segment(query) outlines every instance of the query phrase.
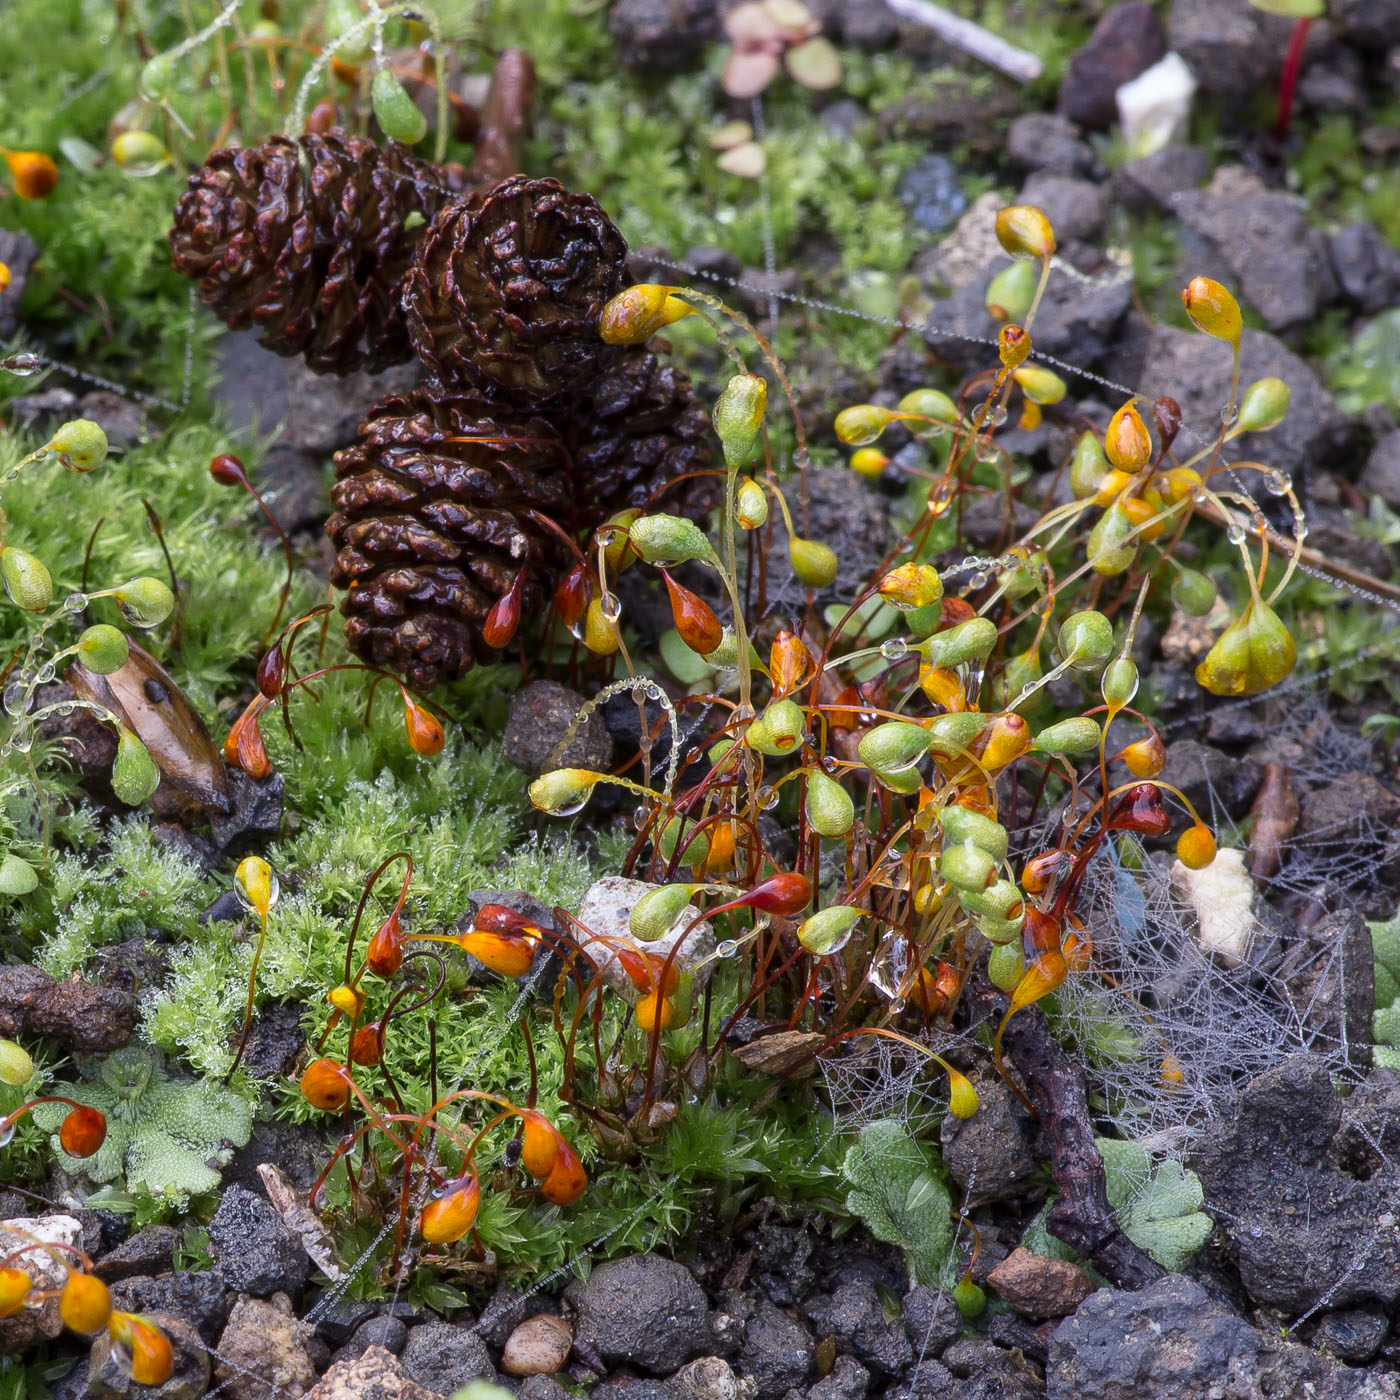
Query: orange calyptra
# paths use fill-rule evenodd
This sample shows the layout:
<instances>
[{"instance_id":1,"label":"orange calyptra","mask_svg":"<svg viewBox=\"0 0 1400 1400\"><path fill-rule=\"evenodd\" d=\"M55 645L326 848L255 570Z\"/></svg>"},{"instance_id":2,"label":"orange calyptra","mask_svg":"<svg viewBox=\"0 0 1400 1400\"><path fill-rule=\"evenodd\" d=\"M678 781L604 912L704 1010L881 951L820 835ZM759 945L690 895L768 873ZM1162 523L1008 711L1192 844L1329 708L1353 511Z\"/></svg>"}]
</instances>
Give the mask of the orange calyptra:
<instances>
[{"instance_id":1,"label":"orange calyptra","mask_svg":"<svg viewBox=\"0 0 1400 1400\"><path fill-rule=\"evenodd\" d=\"M357 1028L352 1038L350 1053L350 1062L371 1068L379 1064L383 1057L385 1042L385 1028L383 1023L373 1023Z\"/></svg>"}]
</instances>

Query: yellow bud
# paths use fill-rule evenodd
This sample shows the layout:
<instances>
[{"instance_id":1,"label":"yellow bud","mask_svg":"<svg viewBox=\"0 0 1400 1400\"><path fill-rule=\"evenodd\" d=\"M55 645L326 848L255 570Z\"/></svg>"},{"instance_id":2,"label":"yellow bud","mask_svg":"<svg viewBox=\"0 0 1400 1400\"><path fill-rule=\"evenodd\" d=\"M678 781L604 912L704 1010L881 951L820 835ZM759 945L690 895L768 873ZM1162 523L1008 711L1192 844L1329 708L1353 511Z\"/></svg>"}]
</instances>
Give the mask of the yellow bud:
<instances>
[{"instance_id":1,"label":"yellow bud","mask_svg":"<svg viewBox=\"0 0 1400 1400\"><path fill-rule=\"evenodd\" d=\"M624 290L605 304L600 317L599 334L606 343L624 345L642 343L663 327L693 313L695 307L672 295L680 288L650 284L641 284Z\"/></svg>"},{"instance_id":2,"label":"yellow bud","mask_svg":"<svg viewBox=\"0 0 1400 1400\"><path fill-rule=\"evenodd\" d=\"M646 563L666 567L710 557L712 549L709 539L696 523L682 517L666 514L654 514L638 517L628 531L633 549Z\"/></svg>"},{"instance_id":3,"label":"yellow bud","mask_svg":"<svg viewBox=\"0 0 1400 1400\"><path fill-rule=\"evenodd\" d=\"M145 802L154 792L160 783L160 772L148 749L131 730L121 727L117 751L112 767L110 780L113 791L120 800L131 807Z\"/></svg>"},{"instance_id":4,"label":"yellow bud","mask_svg":"<svg viewBox=\"0 0 1400 1400\"><path fill-rule=\"evenodd\" d=\"M83 473L93 470L104 461L108 451L108 440L101 426L91 420L77 419L63 424L46 445L47 449L59 455L64 466L70 470Z\"/></svg>"},{"instance_id":5,"label":"yellow bud","mask_svg":"<svg viewBox=\"0 0 1400 1400\"><path fill-rule=\"evenodd\" d=\"M863 914L864 910L852 906L836 905L825 908L808 918L798 929L798 940L806 950L816 956L828 956L841 950L849 940L852 930Z\"/></svg>"},{"instance_id":6,"label":"yellow bud","mask_svg":"<svg viewBox=\"0 0 1400 1400\"><path fill-rule=\"evenodd\" d=\"M1176 850L1177 858L1189 869L1202 869L1212 864L1217 853L1217 844L1212 833L1203 824L1196 824L1184 831L1178 839Z\"/></svg>"},{"instance_id":7,"label":"yellow bud","mask_svg":"<svg viewBox=\"0 0 1400 1400\"><path fill-rule=\"evenodd\" d=\"M11 284L11 273L8 265L0 260L0 294L6 291Z\"/></svg>"},{"instance_id":8,"label":"yellow bud","mask_svg":"<svg viewBox=\"0 0 1400 1400\"><path fill-rule=\"evenodd\" d=\"M808 774L805 810L809 825L821 836L831 838L844 837L851 829L854 822L854 805L850 794L835 780L817 768Z\"/></svg>"},{"instance_id":9,"label":"yellow bud","mask_svg":"<svg viewBox=\"0 0 1400 1400\"><path fill-rule=\"evenodd\" d=\"M0 895L21 896L32 892L38 886L38 873L28 861L10 851L0 861Z\"/></svg>"},{"instance_id":10,"label":"yellow bud","mask_svg":"<svg viewBox=\"0 0 1400 1400\"><path fill-rule=\"evenodd\" d=\"M1261 600L1252 600L1238 619L1229 625L1197 667L1196 679L1204 689L1218 696L1238 696L1258 694L1281 680L1291 672L1296 661L1296 646L1286 628L1271 608Z\"/></svg>"},{"instance_id":11,"label":"yellow bud","mask_svg":"<svg viewBox=\"0 0 1400 1400\"><path fill-rule=\"evenodd\" d=\"M124 619L131 625L142 628L152 628L165 621L174 610L174 597L169 587L159 579L146 576L134 579L111 592Z\"/></svg>"},{"instance_id":12,"label":"yellow bud","mask_svg":"<svg viewBox=\"0 0 1400 1400\"><path fill-rule=\"evenodd\" d=\"M1012 257L1026 259L1048 259L1056 250L1055 236L1049 220L1042 210L1033 206L1007 206L998 212L996 218L996 235L1003 249Z\"/></svg>"},{"instance_id":13,"label":"yellow bud","mask_svg":"<svg viewBox=\"0 0 1400 1400\"><path fill-rule=\"evenodd\" d=\"M1034 299L1037 282L1036 274L1028 261L1018 259L993 277L987 286L984 296L984 303L989 314L998 322L1021 321L1029 311Z\"/></svg>"},{"instance_id":14,"label":"yellow bud","mask_svg":"<svg viewBox=\"0 0 1400 1400\"><path fill-rule=\"evenodd\" d=\"M1110 467L1099 440L1093 433L1085 432L1077 443L1069 469L1069 482L1072 494L1078 499L1096 498L1105 477L1109 473Z\"/></svg>"},{"instance_id":15,"label":"yellow bud","mask_svg":"<svg viewBox=\"0 0 1400 1400\"><path fill-rule=\"evenodd\" d=\"M1140 415L1131 401L1122 406L1112 417L1105 435L1104 449L1110 463L1121 471L1136 473L1150 461L1152 450L1151 439Z\"/></svg>"},{"instance_id":16,"label":"yellow bud","mask_svg":"<svg viewBox=\"0 0 1400 1400\"><path fill-rule=\"evenodd\" d=\"M789 541L789 558L793 573L802 584L812 587L821 588L827 587L835 581L839 566L836 554L827 544L794 536Z\"/></svg>"},{"instance_id":17,"label":"yellow bud","mask_svg":"<svg viewBox=\"0 0 1400 1400\"><path fill-rule=\"evenodd\" d=\"M936 569L927 564L907 563L896 567L883 576L878 587L879 594L887 603L899 610L906 611L935 604L941 600L944 591L941 579Z\"/></svg>"},{"instance_id":18,"label":"yellow bud","mask_svg":"<svg viewBox=\"0 0 1400 1400\"><path fill-rule=\"evenodd\" d=\"M1024 328L1015 324L1009 324L1002 327L998 333L998 350L1001 363L1008 368L1018 366L1029 356L1032 346L1031 338Z\"/></svg>"},{"instance_id":19,"label":"yellow bud","mask_svg":"<svg viewBox=\"0 0 1400 1400\"><path fill-rule=\"evenodd\" d=\"M616 621L609 621L600 599L596 597L590 600L585 615L583 640L586 647L595 654L605 656L614 654L620 645Z\"/></svg>"},{"instance_id":20,"label":"yellow bud","mask_svg":"<svg viewBox=\"0 0 1400 1400\"><path fill-rule=\"evenodd\" d=\"M1211 279L1197 275L1180 294L1188 316L1196 327L1206 334L1238 347L1242 332L1242 319L1239 306L1233 295L1221 284Z\"/></svg>"},{"instance_id":21,"label":"yellow bud","mask_svg":"<svg viewBox=\"0 0 1400 1400\"><path fill-rule=\"evenodd\" d=\"M1241 431L1265 431L1277 425L1286 414L1291 400L1291 391L1286 382L1276 377L1267 377L1250 385L1241 397L1236 425Z\"/></svg>"},{"instance_id":22,"label":"yellow bud","mask_svg":"<svg viewBox=\"0 0 1400 1400\"><path fill-rule=\"evenodd\" d=\"M850 467L859 475L870 480L879 479L891 459L877 448L865 447L856 450L851 456Z\"/></svg>"},{"instance_id":23,"label":"yellow bud","mask_svg":"<svg viewBox=\"0 0 1400 1400\"><path fill-rule=\"evenodd\" d=\"M1193 496L1196 490L1201 485L1201 478L1197 472L1187 467L1175 467L1157 475L1153 484L1164 502L1169 505L1175 505Z\"/></svg>"},{"instance_id":24,"label":"yellow bud","mask_svg":"<svg viewBox=\"0 0 1400 1400\"><path fill-rule=\"evenodd\" d=\"M1132 521L1121 503L1115 503L1106 511L1091 531L1087 543L1088 562L1093 571L1105 577L1114 577L1124 572L1132 565L1137 553L1137 545L1132 536Z\"/></svg>"},{"instance_id":25,"label":"yellow bud","mask_svg":"<svg viewBox=\"0 0 1400 1400\"><path fill-rule=\"evenodd\" d=\"M740 483L736 493L735 506L736 521L743 530L759 529L766 523L769 511L767 495L763 487L751 478L747 478Z\"/></svg>"},{"instance_id":26,"label":"yellow bud","mask_svg":"<svg viewBox=\"0 0 1400 1400\"><path fill-rule=\"evenodd\" d=\"M358 1016L364 1004L364 994L357 989L342 983L327 994L327 1001L345 1016L352 1018Z\"/></svg>"}]
</instances>

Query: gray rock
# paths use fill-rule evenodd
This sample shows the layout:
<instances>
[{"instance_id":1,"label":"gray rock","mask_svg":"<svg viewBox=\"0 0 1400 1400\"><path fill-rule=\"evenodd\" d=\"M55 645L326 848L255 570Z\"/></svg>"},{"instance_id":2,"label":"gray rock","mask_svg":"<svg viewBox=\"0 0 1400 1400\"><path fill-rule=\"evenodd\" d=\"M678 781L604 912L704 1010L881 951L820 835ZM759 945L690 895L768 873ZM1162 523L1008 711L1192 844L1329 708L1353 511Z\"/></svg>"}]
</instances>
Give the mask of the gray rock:
<instances>
[{"instance_id":1,"label":"gray rock","mask_svg":"<svg viewBox=\"0 0 1400 1400\"><path fill-rule=\"evenodd\" d=\"M1105 369L1117 382L1131 384L1147 396L1170 395L1181 405L1184 426L1177 448L1199 447L1214 439L1230 384L1231 352L1228 345L1192 331L1161 325L1152 327L1141 339L1121 343ZM1248 433L1235 440L1230 454L1239 460L1261 460L1296 477L1318 462L1330 460L1347 442L1352 429L1308 365L1268 332L1245 330L1241 344L1242 386L1271 375L1283 379L1291 391L1290 409L1281 426L1268 433ZM1035 326L1039 343L1040 323Z\"/></svg>"},{"instance_id":2,"label":"gray rock","mask_svg":"<svg viewBox=\"0 0 1400 1400\"><path fill-rule=\"evenodd\" d=\"M381 1347L371 1347L362 1356L336 1363L321 1379L308 1394L307 1400L431 1400L432 1393L413 1380L391 1353ZM279 1400L291 1400L289 1395Z\"/></svg>"},{"instance_id":3,"label":"gray rock","mask_svg":"<svg viewBox=\"0 0 1400 1400\"><path fill-rule=\"evenodd\" d=\"M281 1291L295 1296L305 1285L311 1266L300 1240L281 1220L266 1199L237 1184L227 1186L219 1207L208 1227L211 1252L228 1287L263 1299Z\"/></svg>"},{"instance_id":4,"label":"gray rock","mask_svg":"<svg viewBox=\"0 0 1400 1400\"><path fill-rule=\"evenodd\" d=\"M932 154L921 158L902 174L897 184L897 194L906 207L913 222L921 228L933 232L940 232L952 225L967 208L968 200L955 165L948 157L940 154Z\"/></svg>"},{"instance_id":5,"label":"gray rock","mask_svg":"<svg viewBox=\"0 0 1400 1400\"><path fill-rule=\"evenodd\" d=\"M1250 1082L1232 1119L1214 1126L1191 1161L1203 1184L1208 1211L1228 1229L1243 1286L1255 1302L1300 1315L1326 1296L1330 1307L1342 1308L1375 1302L1391 1307L1400 1296L1400 1236L1379 1221L1391 1215L1400 1187L1400 1167L1390 1161L1365 1181L1349 1176L1337 1164L1333 1147L1343 1107L1334 1090L1327 1059L1301 1053Z\"/></svg>"},{"instance_id":6,"label":"gray rock","mask_svg":"<svg viewBox=\"0 0 1400 1400\"><path fill-rule=\"evenodd\" d=\"M144 409L115 393L103 390L93 391L80 396L65 388L54 386L12 401L10 408L16 421L41 429L56 427L60 422L76 418L91 419L100 425L112 446L127 446L146 439L149 426Z\"/></svg>"},{"instance_id":7,"label":"gray rock","mask_svg":"<svg viewBox=\"0 0 1400 1400\"><path fill-rule=\"evenodd\" d=\"M963 1394L951 1372L938 1361L930 1359L918 1363L907 1372L900 1385L885 1392L884 1400L962 1400ZM1009 1394L1005 1400L1018 1400L1017 1394Z\"/></svg>"},{"instance_id":8,"label":"gray rock","mask_svg":"<svg viewBox=\"0 0 1400 1400\"><path fill-rule=\"evenodd\" d=\"M241 1297L235 1305L218 1344L215 1360L215 1377L221 1394L232 1400L295 1400L315 1383L316 1370L308 1349L313 1332L293 1316L286 1294L277 1294L270 1300Z\"/></svg>"},{"instance_id":9,"label":"gray rock","mask_svg":"<svg viewBox=\"0 0 1400 1400\"><path fill-rule=\"evenodd\" d=\"M237 856L250 847L277 836L281 827L286 778L279 772L261 780L255 780L240 769L228 768L227 786L230 809L226 814L211 810L210 833L214 844L227 856Z\"/></svg>"},{"instance_id":10,"label":"gray rock","mask_svg":"<svg viewBox=\"0 0 1400 1400\"><path fill-rule=\"evenodd\" d=\"M819 118L822 126L834 135L846 140L852 140L856 132L864 123L870 120L870 114L864 106L854 99L844 98L831 103L820 111Z\"/></svg>"},{"instance_id":11,"label":"gray rock","mask_svg":"<svg viewBox=\"0 0 1400 1400\"><path fill-rule=\"evenodd\" d=\"M1195 74L1202 96L1237 100L1248 96L1261 84L1275 81L1293 21L1262 13L1250 6L1222 5L1216 0L1172 0L1167 22L1170 48L1180 54ZM1221 107L1227 118L1235 114L1237 121L1244 120L1243 110L1227 105Z\"/></svg>"},{"instance_id":12,"label":"gray rock","mask_svg":"<svg viewBox=\"0 0 1400 1400\"><path fill-rule=\"evenodd\" d=\"M1299 805L1300 814L1295 836L1317 850L1354 850L1359 843L1372 844L1400 819L1400 798L1368 773L1351 772L1302 795Z\"/></svg>"},{"instance_id":13,"label":"gray rock","mask_svg":"<svg viewBox=\"0 0 1400 1400\"><path fill-rule=\"evenodd\" d=\"M738 1381L727 1361L717 1355L698 1358L688 1363L667 1380L666 1387L672 1400L735 1400L739 1393Z\"/></svg>"},{"instance_id":14,"label":"gray rock","mask_svg":"<svg viewBox=\"0 0 1400 1400\"><path fill-rule=\"evenodd\" d=\"M172 1226L155 1224L141 1229L106 1254L96 1263L93 1272L97 1277L108 1283L141 1275L156 1275L170 1270L173 1266L174 1251L181 1241L181 1233Z\"/></svg>"},{"instance_id":15,"label":"gray rock","mask_svg":"<svg viewBox=\"0 0 1400 1400\"><path fill-rule=\"evenodd\" d=\"M1381 498L1391 507L1400 507L1400 428L1381 437L1372 449L1359 480L1362 489Z\"/></svg>"},{"instance_id":16,"label":"gray rock","mask_svg":"<svg viewBox=\"0 0 1400 1400\"><path fill-rule=\"evenodd\" d=\"M838 1356L831 1371L823 1378L810 1387L807 1393L807 1400L863 1400L870 1385L870 1372L852 1357L844 1354Z\"/></svg>"},{"instance_id":17,"label":"gray rock","mask_svg":"<svg viewBox=\"0 0 1400 1400\"><path fill-rule=\"evenodd\" d=\"M1197 189L1210 175L1210 158L1204 150L1194 145L1175 144L1167 146L1152 154L1128 161L1114 171L1111 186L1114 198L1131 212L1146 212L1153 209L1170 213L1177 195Z\"/></svg>"},{"instance_id":18,"label":"gray rock","mask_svg":"<svg viewBox=\"0 0 1400 1400\"><path fill-rule=\"evenodd\" d=\"M1330 245L1332 265L1342 291L1363 312L1371 314L1387 309L1400 301L1400 251L1371 223L1357 222L1347 225L1331 236Z\"/></svg>"},{"instance_id":19,"label":"gray rock","mask_svg":"<svg viewBox=\"0 0 1400 1400\"><path fill-rule=\"evenodd\" d=\"M1094 151L1079 137L1079 131L1073 122L1061 115L1043 112L1029 112L1013 120L1007 132L1006 153L1012 163L1030 171L1044 171L1063 176L1075 176L1091 172L1095 163Z\"/></svg>"},{"instance_id":20,"label":"gray rock","mask_svg":"<svg viewBox=\"0 0 1400 1400\"><path fill-rule=\"evenodd\" d=\"M521 1382L517 1394L520 1400L568 1400L571 1394L557 1380L549 1376L537 1375L524 1378Z\"/></svg>"},{"instance_id":21,"label":"gray rock","mask_svg":"<svg viewBox=\"0 0 1400 1400\"><path fill-rule=\"evenodd\" d=\"M964 1329L963 1315L948 1292L928 1285L917 1285L903 1297L906 1334L918 1360L940 1355L943 1350L961 1337Z\"/></svg>"},{"instance_id":22,"label":"gray rock","mask_svg":"<svg viewBox=\"0 0 1400 1400\"><path fill-rule=\"evenodd\" d=\"M6 341L14 336L18 327L18 309L32 266L39 256L40 248L26 232L0 229L0 262L4 262L10 273L10 282L6 290L0 293L0 341Z\"/></svg>"},{"instance_id":23,"label":"gray rock","mask_svg":"<svg viewBox=\"0 0 1400 1400\"><path fill-rule=\"evenodd\" d=\"M1160 777L1162 781L1180 789L1200 812L1208 814L1220 807L1233 818L1246 813L1264 777L1261 765L1252 757L1236 758L1191 739L1172 740L1167 747L1166 765Z\"/></svg>"},{"instance_id":24,"label":"gray rock","mask_svg":"<svg viewBox=\"0 0 1400 1400\"><path fill-rule=\"evenodd\" d=\"M1378 52L1400 43L1400 0L1337 0L1337 4L1329 5L1328 17L1338 34L1362 52Z\"/></svg>"},{"instance_id":25,"label":"gray rock","mask_svg":"<svg viewBox=\"0 0 1400 1400\"><path fill-rule=\"evenodd\" d=\"M901 1324L886 1318L880 1297L871 1283L845 1283L829 1295L808 1302L806 1313L820 1338L833 1337L840 1352L853 1354L866 1367L885 1376L895 1376L916 1359L913 1350Z\"/></svg>"},{"instance_id":26,"label":"gray rock","mask_svg":"<svg viewBox=\"0 0 1400 1400\"><path fill-rule=\"evenodd\" d=\"M709 1311L703 1292L690 1271L674 1261L652 1254L641 1254L596 1267L585 1282L570 1285L566 1293L577 1311L575 1334L578 1343L590 1345L605 1361L631 1364L657 1375L671 1374L692 1357L711 1350Z\"/></svg>"},{"instance_id":27,"label":"gray rock","mask_svg":"<svg viewBox=\"0 0 1400 1400\"><path fill-rule=\"evenodd\" d=\"M1375 1357L1390 1327L1390 1320L1383 1310L1373 1306L1368 1308L1360 1308L1326 1312L1320 1319L1311 1340L1314 1347L1350 1365L1362 1365Z\"/></svg>"},{"instance_id":28,"label":"gray rock","mask_svg":"<svg viewBox=\"0 0 1400 1400\"><path fill-rule=\"evenodd\" d=\"M409 1377L436 1394L447 1396L473 1380L497 1381L497 1375L485 1342L473 1329L438 1321L418 1325L409 1330L400 1358L404 1370Z\"/></svg>"},{"instance_id":29,"label":"gray rock","mask_svg":"<svg viewBox=\"0 0 1400 1400\"><path fill-rule=\"evenodd\" d=\"M482 1310L475 1329L491 1346L499 1350L515 1328L529 1316L541 1310L539 1298L524 1299L515 1289L500 1283L495 1293Z\"/></svg>"},{"instance_id":30,"label":"gray rock","mask_svg":"<svg viewBox=\"0 0 1400 1400\"><path fill-rule=\"evenodd\" d=\"M362 1323L376 1314L378 1305L372 1301L354 1299L346 1296L330 1301L326 1294L316 1299L305 1315L314 1325L317 1338L337 1347L347 1342Z\"/></svg>"},{"instance_id":31,"label":"gray rock","mask_svg":"<svg viewBox=\"0 0 1400 1400\"><path fill-rule=\"evenodd\" d=\"M144 1386L133 1379L129 1361L115 1345L109 1332L104 1331L93 1343L88 1365L88 1396L95 1400L196 1400L208 1390L211 1374L210 1359L198 1333L184 1320L159 1314L149 1314L148 1319L159 1327L171 1344L174 1366L171 1377L158 1386Z\"/></svg>"},{"instance_id":32,"label":"gray rock","mask_svg":"<svg viewBox=\"0 0 1400 1400\"><path fill-rule=\"evenodd\" d=\"M1036 1126L1000 1079L983 1076L976 1081L979 1103L977 1113L964 1120L948 1114L940 1125L942 1158L954 1180L971 1193L972 1204L1019 1196L1036 1167L1033 1145L1037 1134Z\"/></svg>"},{"instance_id":33,"label":"gray rock","mask_svg":"<svg viewBox=\"0 0 1400 1400\"><path fill-rule=\"evenodd\" d=\"M618 61L629 70L649 76L681 72L698 64L706 43L719 39L721 35L715 0L614 0L607 22L617 47Z\"/></svg>"},{"instance_id":34,"label":"gray rock","mask_svg":"<svg viewBox=\"0 0 1400 1400\"><path fill-rule=\"evenodd\" d=\"M1199 1400L1207 1395L1220 1400L1261 1400L1273 1396L1308 1396L1318 1400L1375 1400L1394 1391L1300 1346L1260 1332L1211 1297L1196 1281L1174 1274L1135 1294L1101 1288L1053 1333L1046 1376L1045 1400Z\"/></svg>"},{"instance_id":35,"label":"gray rock","mask_svg":"<svg viewBox=\"0 0 1400 1400\"><path fill-rule=\"evenodd\" d=\"M1109 8L1098 21L1088 41L1071 56L1059 89L1058 111L1088 130L1106 131L1117 118L1116 89L1139 75L1166 54L1166 36L1151 4L1136 0Z\"/></svg>"},{"instance_id":36,"label":"gray rock","mask_svg":"<svg viewBox=\"0 0 1400 1400\"><path fill-rule=\"evenodd\" d=\"M1344 112L1359 115L1367 110L1368 100L1364 75L1356 57L1347 50L1334 48L1322 62L1315 57L1305 64L1297 86L1297 100L1303 107L1320 112Z\"/></svg>"},{"instance_id":37,"label":"gray rock","mask_svg":"<svg viewBox=\"0 0 1400 1400\"><path fill-rule=\"evenodd\" d=\"M1240 300L1257 311L1269 330L1277 330L1309 322L1335 293L1332 264L1326 238L1309 223L1302 199L1268 189L1255 175L1237 166L1222 166L1205 189L1184 191L1172 203L1183 226L1205 244L1191 259L1192 265L1209 274L1233 280Z\"/></svg>"},{"instance_id":38,"label":"gray rock","mask_svg":"<svg viewBox=\"0 0 1400 1400\"><path fill-rule=\"evenodd\" d=\"M555 752L585 702L583 696L552 680L536 680L510 696L507 722L502 741L503 754L513 765L532 778L554 768L582 768L606 772L612 765L613 743L602 714L595 709L581 725L564 751L555 759Z\"/></svg>"},{"instance_id":39,"label":"gray rock","mask_svg":"<svg viewBox=\"0 0 1400 1400\"><path fill-rule=\"evenodd\" d=\"M815 1341L805 1327L768 1301L760 1299L746 1328L739 1361L744 1375L753 1383L758 1400L779 1400L790 1388L804 1385L813 1364L815 1355Z\"/></svg>"},{"instance_id":40,"label":"gray rock","mask_svg":"<svg viewBox=\"0 0 1400 1400\"><path fill-rule=\"evenodd\" d=\"M224 1279L216 1272L183 1272L150 1277L125 1278L111 1285L113 1306L121 1310L138 1313L157 1313L177 1317L191 1324L207 1346L216 1344L229 1317L229 1301Z\"/></svg>"},{"instance_id":41,"label":"gray rock","mask_svg":"<svg viewBox=\"0 0 1400 1400\"><path fill-rule=\"evenodd\" d=\"M1018 1365L1008 1353L990 1341L966 1339L948 1348L942 1357L942 1366L954 1376L968 1383L951 1390L958 1400L1037 1400L1044 1394L1037 1375Z\"/></svg>"},{"instance_id":42,"label":"gray rock","mask_svg":"<svg viewBox=\"0 0 1400 1400\"><path fill-rule=\"evenodd\" d=\"M1320 1046L1335 1050L1353 1070L1363 1070L1369 1064L1372 1017L1375 1009L1373 949L1369 928L1360 912L1349 906L1325 915L1292 942L1275 974L1284 984L1303 1028Z\"/></svg>"},{"instance_id":43,"label":"gray rock","mask_svg":"<svg viewBox=\"0 0 1400 1400\"><path fill-rule=\"evenodd\" d=\"M1022 188L1015 202L1039 207L1050 220L1058 243L1092 240L1101 230L1107 215L1109 202L1106 188L1094 182L1044 171L1032 173Z\"/></svg>"},{"instance_id":44,"label":"gray rock","mask_svg":"<svg viewBox=\"0 0 1400 1400\"><path fill-rule=\"evenodd\" d=\"M383 1315L370 1318L359 1325L351 1336L332 1356L333 1363L359 1358L370 1346L378 1346L396 1356L403 1350L407 1337L407 1328L401 1320L392 1316Z\"/></svg>"}]
</instances>

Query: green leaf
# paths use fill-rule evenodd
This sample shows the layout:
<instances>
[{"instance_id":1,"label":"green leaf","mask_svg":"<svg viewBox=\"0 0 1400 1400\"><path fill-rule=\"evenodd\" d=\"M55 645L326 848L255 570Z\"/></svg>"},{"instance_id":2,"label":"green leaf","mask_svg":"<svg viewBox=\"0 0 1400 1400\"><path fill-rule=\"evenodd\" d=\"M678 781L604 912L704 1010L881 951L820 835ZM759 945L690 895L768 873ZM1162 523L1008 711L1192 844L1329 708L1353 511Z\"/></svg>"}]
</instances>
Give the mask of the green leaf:
<instances>
[{"instance_id":1,"label":"green leaf","mask_svg":"<svg viewBox=\"0 0 1400 1400\"><path fill-rule=\"evenodd\" d=\"M1299 19L1318 19L1326 14L1325 0L1250 0L1251 6L1261 12L1286 18Z\"/></svg>"}]
</instances>

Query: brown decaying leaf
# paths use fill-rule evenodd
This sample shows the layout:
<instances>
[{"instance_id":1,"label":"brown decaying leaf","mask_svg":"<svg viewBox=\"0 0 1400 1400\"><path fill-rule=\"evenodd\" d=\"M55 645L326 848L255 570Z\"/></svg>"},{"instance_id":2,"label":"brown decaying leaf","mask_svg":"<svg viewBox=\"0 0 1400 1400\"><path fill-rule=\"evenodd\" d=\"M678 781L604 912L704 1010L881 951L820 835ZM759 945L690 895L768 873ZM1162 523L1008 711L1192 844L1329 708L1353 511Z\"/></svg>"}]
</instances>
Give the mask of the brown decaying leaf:
<instances>
[{"instance_id":1,"label":"brown decaying leaf","mask_svg":"<svg viewBox=\"0 0 1400 1400\"><path fill-rule=\"evenodd\" d=\"M1251 808L1255 821L1248 845L1248 866L1250 873L1257 882L1270 880L1278 874L1282 863L1282 847L1291 836L1299 820L1299 804L1292 789L1287 766L1270 761L1266 765L1263 781Z\"/></svg>"},{"instance_id":2,"label":"brown decaying leaf","mask_svg":"<svg viewBox=\"0 0 1400 1400\"><path fill-rule=\"evenodd\" d=\"M332 1283L344 1277L345 1269L329 1231L319 1217L276 1165L263 1162L257 1169L271 1204L285 1225L299 1238L308 1256Z\"/></svg>"},{"instance_id":3,"label":"brown decaying leaf","mask_svg":"<svg viewBox=\"0 0 1400 1400\"><path fill-rule=\"evenodd\" d=\"M825 1042L826 1037L819 1033L793 1030L766 1035L731 1051L732 1057L747 1069L760 1073L777 1076L786 1074L796 1067L805 1065L804 1073L810 1074L814 1067L812 1059L815 1050Z\"/></svg>"},{"instance_id":4,"label":"brown decaying leaf","mask_svg":"<svg viewBox=\"0 0 1400 1400\"><path fill-rule=\"evenodd\" d=\"M226 814L229 810L225 764L202 718L168 673L137 642L129 640L129 660L117 671L105 676L90 671L79 663L73 665L65 677L81 697L108 708L133 731L149 751L165 780L202 805Z\"/></svg>"}]
</instances>

